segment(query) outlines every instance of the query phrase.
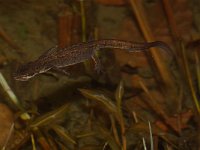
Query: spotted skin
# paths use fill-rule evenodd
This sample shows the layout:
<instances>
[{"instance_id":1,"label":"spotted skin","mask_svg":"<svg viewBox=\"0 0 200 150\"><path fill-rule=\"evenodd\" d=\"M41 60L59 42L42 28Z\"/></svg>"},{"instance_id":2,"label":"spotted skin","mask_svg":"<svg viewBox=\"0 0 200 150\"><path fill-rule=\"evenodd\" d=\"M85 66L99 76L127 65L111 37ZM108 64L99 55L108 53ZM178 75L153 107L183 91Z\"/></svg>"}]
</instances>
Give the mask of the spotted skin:
<instances>
[{"instance_id":1,"label":"spotted skin","mask_svg":"<svg viewBox=\"0 0 200 150\"><path fill-rule=\"evenodd\" d=\"M14 79L22 81L26 81L31 78L38 74L40 74L46 72L51 69L61 69L65 67L79 63L89 59L93 59L95 63L95 70L100 71L100 63L99 59L95 56L95 52L100 49L105 48L109 48L114 49L114 48L126 50L129 52L134 52L145 51L152 47L157 47L163 49L169 53L171 54L172 52L168 45L161 41L149 42L132 42L120 40L110 39L103 39L105 40L100 40L85 42L77 44L72 45L72 46L61 49L60 50L58 46L56 46L50 49L43 54L36 60L20 66L14 74Z\"/></svg>"}]
</instances>

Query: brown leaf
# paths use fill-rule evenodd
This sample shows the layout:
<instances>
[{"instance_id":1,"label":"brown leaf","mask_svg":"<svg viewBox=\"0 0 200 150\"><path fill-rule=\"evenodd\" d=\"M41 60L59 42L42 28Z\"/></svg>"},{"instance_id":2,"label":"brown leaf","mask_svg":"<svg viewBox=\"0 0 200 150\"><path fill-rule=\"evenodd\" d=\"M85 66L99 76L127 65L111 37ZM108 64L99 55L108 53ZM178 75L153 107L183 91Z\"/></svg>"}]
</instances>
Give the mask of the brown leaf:
<instances>
[{"instance_id":1,"label":"brown leaf","mask_svg":"<svg viewBox=\"0 0 200 150\"><path fill-rule=\"evenodd\" d=\"M45 114L37 118L32 122L31 123L29 126L29 127L34 129L35 128L48 125L48 124L52 124L56 122L58 120L62 118L63 118L64 114L68 111L69 104L66 104L52 111L48 112Z\"/></svg>"},{"instance_id":2,"label":"brown leaf","mask_svg":"<svg viewBox=\"0 0 200 150\"><path fill-rule=\"evenodd\" d=\"M120 81L120 82L116 90L115 94L115 98L117 102L117 107L119 107L118 110L121 106L122 99L124 92L124 85L123 81Z\"/></svg>"},{"instance_id":3,"label":"brown leaf","mask_svg":"<svg viewBox=\"0 0 200 150\"><path fill-rule=\"evenodd\" d=\"M94 91L96 90L83 89L79 89L79 90L85 97L91 99L89 100L93 100L99 102L105 106L106 108L107 109L112 112L116 112L117 108L116 106L109 97L105 96L102 92Z\"/></svg>"},{"instance_id":4,"label":"brown leaf","mask_svg":"<svg viewBox=\"0 0 200 150\"><path fill-rule=\"evenodd\" d=\"M58 15L58 39L59 47L62 48L63 48L70 45L71 43L72 30L73 22L73 15L72 10L68 7L64 5L62 9L61 7L61 10Z\"/></svg>"},{"instance_id":5,"label":"brown leaf","mask_svg":"<svg viewBox=\"0 0 200 150\"><path fill-rule=\"evenodd\" d=\"M190 120L193 115L193 112L191 110L187 110L189 111L183 112L181 114L171 117L169 117L166 121L169 125L173 127L173 129L174 129L178 132L179 132L183 129L187 128L188 126L187 124L189 120ZM167 126L162 122L158 120L155 122L156 126L157 126L162 129L162 130L167 132L169 130Z\"/></svg>"},{"instance_id":6,"label":"brown leaf","mask_svg":"<svg viewBox=\"0 0 200 150\"><path fill-rule=\"evenodd\" d=\"M9 137L8 137L10 133L11 127L14 121L13 113L11 111L5 104L0 103L0 149L5 145L7 140L8 140Z\"/></svg>"}]
</instances>

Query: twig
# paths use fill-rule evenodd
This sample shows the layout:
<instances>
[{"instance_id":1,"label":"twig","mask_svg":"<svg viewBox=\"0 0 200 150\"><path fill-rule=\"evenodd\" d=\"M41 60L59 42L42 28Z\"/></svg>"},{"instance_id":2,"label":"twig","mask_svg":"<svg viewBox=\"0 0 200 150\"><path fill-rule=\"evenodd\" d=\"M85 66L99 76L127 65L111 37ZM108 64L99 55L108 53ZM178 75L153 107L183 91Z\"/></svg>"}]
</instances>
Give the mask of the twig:
<instances>
[{"instance_id":1,"label":"twig","mask_svg":"<svg viewBox=\"0 0 200 150\"><path fill-rule=\"evenodd\" d=\"M170 1L168 0L162 0L163 5L165 10L165 14L166 13L169 24L171 31L171 35L172 33L173 38L178 39L180 36L178 32L176 24L173 13L172 8L171 4L170 6Z\"/></svg>"},{"instance_id":2,"label":"twig","mask_svg":"<svg viewBox=\"0 0 200 150\"><path fill-rule=\"evenodd\" d=\"M71 10L70 10L68 6L67 8L66 5L60 13L59 12L58 21L58 44L60 48L63 48L70 45L71 44L72 28L73 18L73 14Z\"/></svg>"},{"instance_id":3,"label":"twig","mask_svg":"<svg viewBox=\"0 0 200 150\"><path fill-rule=\"evenodd\" d=\"M141 1L137 0L129 0L130 3L133 11L136 17L140 27L144 36L147 41L155 41L154 37L151 31L147 22L147 20L143 11L142 10ZM165 85L167 85L172 88L172 87L176 87L174 85L172 76L169 70L164 62L162 61L163 59L160 54L158 50L154 48L152 48L150 49L153 59L154 57L155 64L159 73L163 83L165 83Z\"/></svg>"},{"instance_id":4,"label":"twig","mask_svg":"<svg viewBox=\"0 0 200 150\"><path fill-rule=\"evenodd\" d=\"M84 4L84 0L79 0L80 4L81 17L81 21L82 33L82 42L86 42L87 38L86 40L86 17ZM90 61L85 61L84 64L85 68L87 72L91 72L91 66L89 62Z\"/></svg>"}]
</instances>

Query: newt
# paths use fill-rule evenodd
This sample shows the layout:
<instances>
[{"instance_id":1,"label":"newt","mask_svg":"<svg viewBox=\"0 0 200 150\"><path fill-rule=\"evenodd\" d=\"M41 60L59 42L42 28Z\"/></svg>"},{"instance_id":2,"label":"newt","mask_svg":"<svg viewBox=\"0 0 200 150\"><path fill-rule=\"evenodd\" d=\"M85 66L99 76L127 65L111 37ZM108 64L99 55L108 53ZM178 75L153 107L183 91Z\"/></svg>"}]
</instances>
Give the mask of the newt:
<instances>
[{"instance_id":1,"label":"newt","mask_svg":"<svg viewBox=\"0 0 200 150\"><path fill-rule=\"evenodd\" d=\"M95 70L100 71L100 63L99 59L95 56L95 52L100 49L104 48L119 49L127 50L129 52L134 52L145 51L152 47L157 47L165 50L171 54L171 50L169 46L165 43L161 41L147 42L133 42L120 40L110 39L104 39L102 40L98 40L86 42L79 43L65 48L60 49L58 46L51 48L42 54L37 60L29 62L28 63L21 66L20 66L14 74L14 78L15 80L26 81L36 75L47 72L51 69L58 70L62 71L62 68L82 62L89 59L93 59L95 63ZM67 72L64 73L68 74Z\"/></svg>"}]
</instances>

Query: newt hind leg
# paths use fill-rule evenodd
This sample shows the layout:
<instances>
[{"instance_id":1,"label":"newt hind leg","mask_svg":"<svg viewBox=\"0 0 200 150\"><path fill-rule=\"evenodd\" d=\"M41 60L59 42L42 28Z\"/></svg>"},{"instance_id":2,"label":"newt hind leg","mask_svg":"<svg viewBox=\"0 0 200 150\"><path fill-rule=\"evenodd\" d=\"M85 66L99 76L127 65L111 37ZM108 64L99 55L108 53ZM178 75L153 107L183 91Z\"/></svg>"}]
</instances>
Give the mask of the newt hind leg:
<instances>
[{"instance_id":1,"label":"newt hind leg","mask_svg":"<svg viewBox=\"0 0 200 150\"><path fill-rule=\"evenodd\" d=\"M54 70L63 74L67 76L70 76L70 73L68 72L63 68L53 67L52 70Z\"/></svg>"},{"instance_id":2,"label":"newt hind leg","mask_svg":"<svg viewBox=\"0 0 200 150\"><path fill-rule=\"evenodd\" d=\"M93 55L92 58L93 62L94 60L95 66L95 70L98 74L99 73L102 71L102 68L100 60L97 56Z\"/></svg>"}]
</instances>

